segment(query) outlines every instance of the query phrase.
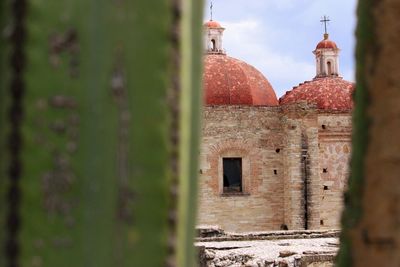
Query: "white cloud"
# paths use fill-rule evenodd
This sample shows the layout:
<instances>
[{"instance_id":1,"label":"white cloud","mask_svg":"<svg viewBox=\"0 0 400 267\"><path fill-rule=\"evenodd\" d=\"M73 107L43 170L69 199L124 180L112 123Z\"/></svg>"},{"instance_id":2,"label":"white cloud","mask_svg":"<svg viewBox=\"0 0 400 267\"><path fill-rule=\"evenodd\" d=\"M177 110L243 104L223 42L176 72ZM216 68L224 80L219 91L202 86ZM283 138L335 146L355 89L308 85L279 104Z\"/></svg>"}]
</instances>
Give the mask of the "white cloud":
<instances>
[{"instance_id":1,"label":"white cloud","mask_svg":"<svg viewBox=\"0 0 400 267\"><path fill-rule=\"evenodd\" d=\"M233 22L226 21L221 23L228 29L224 36L224 45L229 56L244 60L255 67L263 73L272 84L278 96L282 96L285 92L301 82L312 79L315 73L315 67L312 61L307 62L297 59L290 55L275 50L268 41L270 39L279 39L279 33L271 29L262 26L261 22L255 19L248 19L243 21Z\"/></svg>"}]
</instances>

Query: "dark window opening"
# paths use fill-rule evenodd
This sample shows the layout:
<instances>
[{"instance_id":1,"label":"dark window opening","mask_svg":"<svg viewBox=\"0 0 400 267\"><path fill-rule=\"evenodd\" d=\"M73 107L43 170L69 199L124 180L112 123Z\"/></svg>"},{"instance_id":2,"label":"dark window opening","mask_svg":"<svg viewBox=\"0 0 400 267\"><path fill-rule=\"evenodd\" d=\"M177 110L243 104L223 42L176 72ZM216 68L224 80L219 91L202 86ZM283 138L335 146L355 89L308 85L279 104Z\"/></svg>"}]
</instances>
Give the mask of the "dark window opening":
<instances>
[{"instance_id":1,"label":"dark window opening","mask_svg":"<svg viewBox=\"0 0 400 267\"><path fill-rule=\"evenodd\" d=\"M242 159L240 158L223 158L223 193L235 193L242 192Z\"/></svg>"},{"instance_id":2,"label":"dark window opening","mask_svg":"<svg viewBox=\"0 0 400 267\"><path fill-rule=\"evenodd\" d=\"M277 175L278 174L277 170L274 170L274 174Z\"/></svg>"},{"instance_id":3,"label":"dark window opening","mask_svg":"<svg viewBox=\"0 0 400 267\"><path fill-rule=\"evenodd\" d=\"M216 43L214 39L212 39L211 42L212 47L212 51L216 51Z\"/></svg>"},{"instance_id":4,"label":"dark window opening","mask_svg":"<svg viewBox=\"0 0 400 267\"><path fill-rule=\"evenodd\" d=\"M320 220L320 225L324 225L324 220Z\"/></svg>"},{"instance_id":5,"label":"dark window opening","mask_svg":"<svg viewBox=\"0 0 400 267\"><path fill-rule=\"evenodd\" d=\"M323 168L323 173L327 173L328 172L327 168Z\"/></svg>"},{"instance_id":6,"label":"dark window opening","mask_svg":"<svg viewBox=\"0 0 400 267\"><path fill-rule=\"evenodd\" d=\"M276 153L280 153L280 149L278 149L280 148L276 149Z\"/></svg>"},{"instance_id":7,"label":"dark window opening","mask_svg":"<svg viewBox=\"0 0 400 267\"><path fill-rule=\"evenodd\" d=\"M328 186L324 186L324 190L329 190Z\"/></svg>"},{"instance_id":8,"label":"dark window opening","mask_svg":"<svg viewBox=\"0 0 400 267\"><path fill-rule=\"evenodd\" d=\"M322 129L326 129L326 125L322 125Z\"/></svg>"},{"instance_id":9,"label":"dark window opening","mask_svg":"<svg viewBox=\"0 0 400 267\"><path fill-rule=\"evenodd\" d=\"M328 61L327 63L328 69L328 75L332 75L332 67L331 62Z\"/></svg>"}]
</instances>

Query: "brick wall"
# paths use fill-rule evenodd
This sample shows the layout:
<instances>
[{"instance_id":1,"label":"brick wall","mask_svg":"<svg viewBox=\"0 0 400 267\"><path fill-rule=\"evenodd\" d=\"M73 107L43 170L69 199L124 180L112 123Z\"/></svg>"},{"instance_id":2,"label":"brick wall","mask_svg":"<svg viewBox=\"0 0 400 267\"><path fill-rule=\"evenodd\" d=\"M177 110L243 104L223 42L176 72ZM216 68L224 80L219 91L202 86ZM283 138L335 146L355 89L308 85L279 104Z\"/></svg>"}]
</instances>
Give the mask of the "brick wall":
<instances>
[{"instance_id":1,"label":"brick wall","mask_svg":"<svg viewBox=\"0 0 400 267\"><path fill-rule=\"evenodd\" d=\"M324 114L319 115L319 141L320 145L319 149L320 173L322 185L321 186L321 224L321 228L340 228L340 217L343 206L343 194L346 185L349 172L349 164L351 148L351 118L349 115L337 114L334 115Z\"/></svg>"},{"instance_id":2,"label":"brick wall","mask_svg":"<svg viewBox=\"0 0 400 267\"><path fill-rule=\"evenodd\" d=\"M318 229L322 227L336 227L341 207L340 202L347 169L346 164L348 157L350 125L349 114L320 114L314 108L300 105L287 108L275 107L223 106L205 107L204 112L200 158L199 214L198 225L217 225L226 231L239 232L279 230L284 223L290 229L305 229L305 198L307 198L308 229ZM243 194L223 194L223 174L222 161L224 157L242 157ZM327 151L331 151L329 143L341 147L343 153L332 154L326 159ZM305 141L307 145L307 167L306 174L302 160ZM328 178L321 173L321 164L332 170ZM328 194L323 185L332 180L343 181L332 184ZM333 136L339 136L339 143L331 142ZM305 175L307 179L307 196L305 196ZM337 155L340 162L335 161ZM323 123L326 129L321 129ZM320 225L322 219L325 225Z\"/></svg>"}]
</instances>

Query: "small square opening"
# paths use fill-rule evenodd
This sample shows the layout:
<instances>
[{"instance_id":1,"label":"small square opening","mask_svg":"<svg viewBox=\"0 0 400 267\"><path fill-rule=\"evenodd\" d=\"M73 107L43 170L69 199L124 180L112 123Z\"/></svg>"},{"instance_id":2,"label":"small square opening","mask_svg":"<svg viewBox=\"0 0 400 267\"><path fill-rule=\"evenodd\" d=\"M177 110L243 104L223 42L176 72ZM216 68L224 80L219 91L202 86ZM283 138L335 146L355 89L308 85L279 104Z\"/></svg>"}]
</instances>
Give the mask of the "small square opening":
<instances>
[{"instance_id":1,"label":"small square opening","mask_svg":"<svg viewBox=\"0 0 400 267\"><path fill-rule=\"evenodd\" d=\"M242 158L223 158L223 193L238 193L243 192L242 189Z\"/></svg>"}]
</instances>

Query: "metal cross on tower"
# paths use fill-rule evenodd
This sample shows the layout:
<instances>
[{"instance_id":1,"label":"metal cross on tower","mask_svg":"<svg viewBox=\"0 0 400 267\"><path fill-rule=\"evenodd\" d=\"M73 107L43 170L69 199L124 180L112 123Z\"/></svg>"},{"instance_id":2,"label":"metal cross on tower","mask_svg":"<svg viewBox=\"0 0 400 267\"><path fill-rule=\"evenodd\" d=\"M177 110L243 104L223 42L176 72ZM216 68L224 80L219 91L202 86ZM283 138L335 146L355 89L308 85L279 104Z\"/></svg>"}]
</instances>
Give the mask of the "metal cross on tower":
<instances>
[{"instance_id":1,"label":"metal cross on tower","mask_svg":"<svg viewBox=\"0 0 400 267\"><path fill-rule=\"evenodd\" d=\"M327 23L331 21L332 20L328 19L330 18L324 15L323 19L319 21L322 23L324 23L325 30L325 34L327 34Z\"/></svg>"},{"instance_id":2,"label":"metal cross on tower","mask_svg":"<svg viewBox=\"0 0 400 267\"><path fill-rule=\"evenodd\" d=\"M213 18L213 3L211 0L210 9L210 19L212 22Z\"/></svg>"}]
</instances>

